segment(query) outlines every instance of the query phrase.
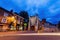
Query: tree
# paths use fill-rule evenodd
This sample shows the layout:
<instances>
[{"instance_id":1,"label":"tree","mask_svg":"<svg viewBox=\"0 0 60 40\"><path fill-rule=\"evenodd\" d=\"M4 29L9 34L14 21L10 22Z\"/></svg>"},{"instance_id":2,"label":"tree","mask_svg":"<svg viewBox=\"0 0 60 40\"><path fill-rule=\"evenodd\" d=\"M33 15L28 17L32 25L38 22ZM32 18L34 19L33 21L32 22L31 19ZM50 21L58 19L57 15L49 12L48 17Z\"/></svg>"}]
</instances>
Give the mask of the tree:
<instances>
[{"instance_id":1,"label":"tree","mask_svg":"<svg viewBox=\"0 0 60 40\"><path fill-rule=\"evenodd\" d=\"M29 20L29 16L27 11L22 11L18 14L22 17L23 17L25 22L28 22Z\"/></svg>"},{"instance_id":2,"label":"tree","mask_svg":"<svg viewBox=\"0 0 60 40\"><path fill-rule=\"evenodd\" d=\"M60 31L60 20L58 23L58 28Z\"/></svg>"},{"instance_id":3,"label":"tree","mask_svg":"<svg viewBox=\"0 0 60 40\"><path fill-rule=\"evenodd\" d=\"M20 16L24 18L24 24L26 24L26 26L24 26L24 31L25 29L28 30L28 28L29 16L27 11L21 11L19 14Z\"/></svg>"}]
</instances>

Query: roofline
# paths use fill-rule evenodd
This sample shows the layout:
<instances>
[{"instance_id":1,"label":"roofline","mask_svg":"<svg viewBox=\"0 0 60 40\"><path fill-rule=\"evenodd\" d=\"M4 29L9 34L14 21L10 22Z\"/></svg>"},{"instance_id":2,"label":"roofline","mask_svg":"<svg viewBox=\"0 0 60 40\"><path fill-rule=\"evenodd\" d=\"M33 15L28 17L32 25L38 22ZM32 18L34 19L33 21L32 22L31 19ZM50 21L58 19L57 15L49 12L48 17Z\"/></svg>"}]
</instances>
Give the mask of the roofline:
<instances>
[{"instance_id":1,"label":"roofline","mask_svg":"<svg viewBox=\"0 0 60 40\"><path fill-rule=\"evenodd\" d=\"M12 13L18 16L19 17L23 18L24 20L24 18L14 13Z\"/></svg>"},{"instance_id":2,"label":"roofline","mask_svg":"<svg viewBox=\"0 0 60 40\"><path fill-rule=\"evenodd\" d=\"M9 11L4 8L0 7L0 9L9 13L11 12Z\"/></svg>"},{"instance_id":3,"label":"roofline","mask_svg":"<svg viewBox=\"0 0 60 40\"><path fill-rule=\"evenodd\" d=\"M24 18L18 15L7 10L1 7L0 8L0 9L8 13L10 13L14 15L14 14L24 19Z\"/></svg>"},{"instance_id":4,"label":"roofline","mask_svg":"<svg viewBox=\"0 0 60 40\"><path fill-rule=\"evenodd\" d=\"M4 8L0 7L0 9L4 11L13 15L13 13L9 11Z\"/></svg>"}]
</instances>

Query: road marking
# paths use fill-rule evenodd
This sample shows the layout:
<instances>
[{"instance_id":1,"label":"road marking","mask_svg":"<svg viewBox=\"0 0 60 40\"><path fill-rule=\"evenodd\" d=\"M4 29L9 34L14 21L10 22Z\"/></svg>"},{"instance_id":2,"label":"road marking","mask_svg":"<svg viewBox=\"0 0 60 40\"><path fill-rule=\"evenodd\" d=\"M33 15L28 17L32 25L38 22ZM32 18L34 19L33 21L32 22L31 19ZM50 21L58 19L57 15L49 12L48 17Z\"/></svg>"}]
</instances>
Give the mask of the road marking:
<instances>
[{"instance_id":1,"label":"road marking","mask_svg":"<svg viewBox=\"0 0 60 40\"><path fill-rule=\"evenodd\" d=\"M50 35L56 36L60 36L60 33L26 33L24 34L10 34L0 35L0 37L12 36L33 36L36 35L34 36L39 35L45 36L43 35L52 36Z\"/></svg>"}]
</instances>

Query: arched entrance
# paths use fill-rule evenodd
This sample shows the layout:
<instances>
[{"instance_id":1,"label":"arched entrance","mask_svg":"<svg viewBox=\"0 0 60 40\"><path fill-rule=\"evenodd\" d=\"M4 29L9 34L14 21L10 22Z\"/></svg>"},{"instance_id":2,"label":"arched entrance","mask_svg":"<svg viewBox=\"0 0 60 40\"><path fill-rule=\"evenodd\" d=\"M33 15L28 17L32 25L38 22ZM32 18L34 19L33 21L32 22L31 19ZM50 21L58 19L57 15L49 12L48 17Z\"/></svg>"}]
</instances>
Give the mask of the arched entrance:
<instances>
[{"instance_id":1,"label":"arched entrance","mask_svg":"<svg viewBox=\"0 0 60 40\"><path fill-rule=\"evenodd\" d=\"M35 31L35 26L31 26L30 29L31 31Z\"/></svg>"}]
</instances>

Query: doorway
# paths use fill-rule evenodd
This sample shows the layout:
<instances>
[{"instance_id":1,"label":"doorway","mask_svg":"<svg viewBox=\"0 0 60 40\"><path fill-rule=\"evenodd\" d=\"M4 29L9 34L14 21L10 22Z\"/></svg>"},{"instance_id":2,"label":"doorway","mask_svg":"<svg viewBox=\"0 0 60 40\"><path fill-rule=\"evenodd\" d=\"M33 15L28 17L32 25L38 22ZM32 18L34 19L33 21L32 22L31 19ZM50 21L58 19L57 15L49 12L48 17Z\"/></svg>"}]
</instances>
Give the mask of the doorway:
<instances>
[{"instance_id":1,"label":"doorway","mask_svg":"<svg viewBox=\"0 0 60 40\"><path fill-rule=\"evenodd\" d=\"M30 29L31 31L35 31L35 26L31 26Z\"/></svg>"}]
</instances>

